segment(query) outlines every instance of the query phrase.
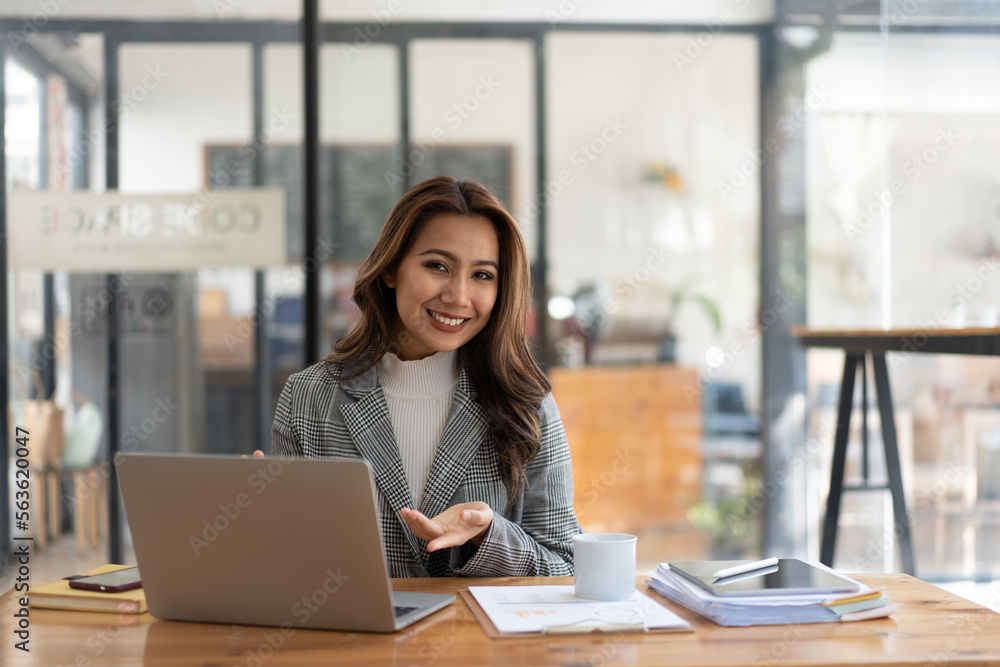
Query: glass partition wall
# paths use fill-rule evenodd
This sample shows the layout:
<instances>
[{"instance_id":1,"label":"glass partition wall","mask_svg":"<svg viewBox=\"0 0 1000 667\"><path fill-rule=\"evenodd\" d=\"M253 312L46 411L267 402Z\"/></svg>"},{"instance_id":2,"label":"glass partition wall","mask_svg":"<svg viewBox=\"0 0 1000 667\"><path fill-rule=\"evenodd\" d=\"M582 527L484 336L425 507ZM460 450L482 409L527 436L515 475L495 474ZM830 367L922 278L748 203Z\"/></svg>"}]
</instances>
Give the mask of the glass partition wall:
<instances>
[{"instance_id":1,"label":"glass partition wall","mask_svg":"<svg viewBox=\"0 0 1000 667\"><path fill-rule=\"evenodd\" d=\"M905 490L918 574L931 579L997 577L998 504L997 472L1000 429L1000 362L991 357L919 354L920 333L952 327L996 327L1000 290L996 267L1000 235L997 204L1000 191L994 167L1000 141L1000 38L992 15L980 5L887 2L869 15L839 15L827 49L805 65L806 88L821 102L808 114L806 159L807 167L808 325L821 328L859 329L905 328L918 330L915 351L888 355ZM898 555L888 491L859 491L845 494L835 566L851 571L890 571L896 569ZM809 473L810 543L816 549L828 483L842 352L814 350L808 354L809 434L823 443ZM871 448L868 463L862 460L859 425L862 407L856 395L846 483L860 479L866 467L873 482L886 479L875 403L868 405Z\"/></svg>"},{"instance_id":2,"label":"glass partition wall","mask_svg":"<svg viewBox=\"0 0 1000 667\"><path fill-rule=\"evenodd\" d=\"M10 282L23 297L8 300L11 426L34 425L33 450L44 453L33 461L31 529L41 550L48 541L75 533L81 569L104 562L110 533L112 562L128 561L127 532L119 532L120 512L112 465L111 451L245 453L269 436L270 418L274 391L258 380L264 367L282 369L271 361L270 321L279 294L266 279L283 266L203 266L190 261L170 272L151 272L141 265L124 267L111 260L95 273L72 270L36 271L11 265ZM278 23L224 24L214 12L179 23L54 18L40 27L32 19L4 21L6 80L7 196L18 189L116 191L142 209L159 196L175 197L178 227L197 238L203 230L189 213L223 188L265 184L261 158L268 143L280 141L295 118L274 99L268 113L261 111L264 35L276 45L296 40L295 25ZM78 233L87 237L89 251L115 253L124 243L128 205L101 206L80 203ZM27 79L18 76L24 70L37 79L36 131L26 131ZM8 229L18 230L31 221L7 216ZM301 249L285 263L301 265ZM36 576L60 577L43 566ZM5 534L11 536L16 526L5 519ZM143 237L140 217L131 229Z\"/></svg>"},{"instance_id":3,"label":"glass partition wall","mask_svg":"<svg viewBox=\"0 0 1000 667\"><path fill-rule=\"evenodd\" d=\"M565 31L547 37L548 116L549 290L547 313L555 359L554 391L570 436L577 439L574 462L578 513L585 530L638 531L654 566L657 554L687 552L693 559L709 555L751 557L761 550L760 513L740 510L760 486L760 337L757 325L760 205L760 173L751 159L759 142L759 43L754 35L721 35L696 51L691 48L703 36L693 32L588 34Z\"/></svg>"},{"instance_id":4,"label":"glass partition wall","mask_svg":"<svg viewBox=\"0 0 1000 667\"><path fill-rule=\"evenodd\" d=\"M106 273L12 271L9 356L24 366L47 339L58 340L44 394L65 409L67 434L97 412L96 446L80 465L94 475L77 479L51 464L63 515L46 529L55 539L98 497L106 509L112 439L116 451L242 453L267 446L274 403L286 377L306 364L304 313L314 307L321 315L320 357L357 319L350 297L354 275L396 198L410 185L438 172L480 179L493 189L522 225L536 278L529 332L576 442L592 438L612 459L574 450L578 507L586 531L612 527L597 507L623 507L626 518L644 514L648 563L684 543L691 557L759 554L764 514L746 504L761 487L761 340L759 273L762 175L759 159L763 44L758 26L734 24L723 34L696 26L591 25L554 31L549 23L438 26L399 20L379 27L330 20L319 48L319 230L316 257L305 257L303 184L304 101L301 34L297 13L270 21L241 9L138 27L131 21L53 20L41 35L72 46L57 62L89 74L68 77L63 156L52 158L41 111L58 92L32 64L52 53L33 41L34 57L7 50L6 84L7 188L45 188L46 159L66 165L64 186L136 196L183 195L193 200L233 188L282 187L287 228L284 260L267 266L211 265L159 273L108 268ZM587 378L628 378L621 408L600 406L616 389L588 389ZM321 284L319 303L306 304L305 280L314 274ZM110 353L116 355L114 415L109 414ZM36 398L35 389L10 386L11 399ZM83 558L104 562L99 550L84 544ZM119 326L108 329L114 302Z\"/></svg>"},{"instance_id":5,"label":"glass partition wall","mask_svg":"<svg viewBox=\"0 0 1000 667\"><path fill-rule=\"evenodd\" d=\"M1000 191L992 170L1000 108L1000 35L986 3L889 2L846 5L790 1L746 4L727 14L693 3L674 17L663 7L644 22L602 4L553 17L540 9L519 21L498 8L405 9L325 3L318 56L319 227L313 256L305 257L303 159L306 121L301 16L298 5L145 3L121 17L69 6L39 26L34 3L3 11L4 213L8 231L21 222L6 216L11 193L27 190L119 190L123 195L203 194L234 188L283 187L287 227L283 260L264 266L203 266L170 272L45 270L9 263L6 282L10 420L18 424L28 400L63 409L64 451L39 464L53 498L33 529L58 537L82 517L107 506L111 450L237 453L268 445L273 404L287 376L326 350L357 318L350 297L353 277L393 202L407 187L434 172L481 178L508 204L526 234L536 282L529 330L572 435L577 505L585 530L643 529L651 564L663 556L750 556L765 551L815 558L827 489L841 352L798 349L790 325L846 328L990 326L997 324L1000 284L995 277ZM905 486L913 523L918 572L923 577L992 577L997 533L998 365L988 357L889 355ZM888 494L870 491L846 494L836 566L851 570L898 569ZM322 334L316 350L306 351L305 319L318 311ZM863 469L854 432L848 476ZM873 446L868 470L876 482L885 470ZM107 559L84 542L84 566ZM321 284L316 303L306 303L306 281ZM615 516L652 517L638 526L621 526ZM872 443L878 443L877 413L869 408Z\"/></svg>"}]
</instances>

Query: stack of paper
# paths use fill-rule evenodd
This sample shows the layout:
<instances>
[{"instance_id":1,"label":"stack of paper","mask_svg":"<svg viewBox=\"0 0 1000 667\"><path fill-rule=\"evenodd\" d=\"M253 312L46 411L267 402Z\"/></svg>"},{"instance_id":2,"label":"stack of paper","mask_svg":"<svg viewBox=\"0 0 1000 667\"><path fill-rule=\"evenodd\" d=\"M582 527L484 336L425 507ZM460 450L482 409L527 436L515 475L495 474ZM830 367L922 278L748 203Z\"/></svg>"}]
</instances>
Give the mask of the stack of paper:
<instances>
[{"instance_id":1,"label":"stack of paper","mask_svg":"<svg viewBox=\"0 0 1000 667\"><path fill-rule=\"evenodd\" d=\"M739 626L811 623L862 620L887 616L898 610L880 591L856 582L858 587L855 592L832 595L825 593L818 594L717 596L704 590L670 569L668 564L662 563L646 582L653 590L722 626Z\"/></svg>"}]
</instances>

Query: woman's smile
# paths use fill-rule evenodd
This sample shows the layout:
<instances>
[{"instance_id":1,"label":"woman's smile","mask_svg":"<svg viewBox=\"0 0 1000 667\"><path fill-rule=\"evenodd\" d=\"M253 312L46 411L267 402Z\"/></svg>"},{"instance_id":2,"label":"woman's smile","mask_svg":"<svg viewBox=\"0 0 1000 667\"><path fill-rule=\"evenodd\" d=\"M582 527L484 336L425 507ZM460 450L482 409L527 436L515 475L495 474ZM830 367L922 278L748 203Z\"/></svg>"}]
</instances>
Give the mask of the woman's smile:
<instances>
[{"instance_id":1,"label":"woman's smile","mask_svg":"<svg viewBox=\"0 0 1000 667\"><path fill-rule=\"evenodd\" d=\"M427 312L431 317L434 324L439 325L438 328L444 331L456 331L460 330L462 325L469 321L470 318L459 318L453 317L428 309Z\"/></svg>"}]
</instances>

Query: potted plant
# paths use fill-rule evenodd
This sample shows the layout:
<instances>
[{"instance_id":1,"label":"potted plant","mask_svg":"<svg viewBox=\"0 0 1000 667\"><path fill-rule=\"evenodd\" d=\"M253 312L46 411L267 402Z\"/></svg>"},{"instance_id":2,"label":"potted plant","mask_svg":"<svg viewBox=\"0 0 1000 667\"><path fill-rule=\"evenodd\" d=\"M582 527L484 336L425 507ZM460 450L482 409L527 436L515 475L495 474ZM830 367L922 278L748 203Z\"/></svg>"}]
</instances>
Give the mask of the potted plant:
<instances>
[{"instance_id":1,"label":"potted plant","mask_svg":"<svg viewBox=\"0 0 1000 667\"><path fill-rule=\"evenodd\" d=\"M758 473L745 471L746 481L738 495L727 495L713 501L705 501L692 505L687 512L687 517L693 526L708 535L710 542L710 558L720 560L740 559L759 552L760 544L759 526L760 520L759 512L754 502L762 486Z\"/></svg>"},{"instance_id":2,"label":"potted plant","mask_svg":"<svg viewBox=\"0 0 1000 667\"><path fill-rule=\"evenodd\" d=\"M699 306L710 320L716 333L721 330L721 312L716 302L706 294L694 291L697 276L692 276L683 280L670 291L670 307L665 325L665 333L661 340L659 358L661 362L675 362L677 338L676 323L681 307L687 303L693 303Z\"/></svg>"}]
</instances>

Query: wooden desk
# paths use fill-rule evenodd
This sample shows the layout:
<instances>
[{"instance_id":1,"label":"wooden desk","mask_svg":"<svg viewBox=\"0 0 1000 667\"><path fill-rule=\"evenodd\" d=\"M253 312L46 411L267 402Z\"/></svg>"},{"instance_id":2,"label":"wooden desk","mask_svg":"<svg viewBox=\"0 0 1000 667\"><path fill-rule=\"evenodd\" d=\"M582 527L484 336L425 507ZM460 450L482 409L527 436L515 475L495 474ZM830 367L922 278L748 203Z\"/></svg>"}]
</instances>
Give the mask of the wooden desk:
<instances>
[{"instance_id":1,"label":"wooden desk","mask_svg":"<svg viewBox=\"0 0 1000 667\"><path fill-rule=\"evenodd\" d=\"M893 533L898 536L903 570L911 574L916 573L910 530L910 519L906 511L896 433L895 420L885 357L887 352L989 355L1000 355L1000 328L857 330L821 330L794 326L790 332L806 347L828 347L845 349L845 361L839 400L830 488L824 522L820 561L831 566L834 555L842 490L886 488L868 483L867 464L867 373L866 358L872 360L886 462L889 489L892 495L894 518ZM860 485L844 488L843 479L856 373L860 366L862 373L862 412L863 480Z\"/></svg>"},{"instance_id":2,"label":"wooden desk","mask_svg":"<svg viewBox=\"0 0 1000 667\"><path fill-rule=\"evenodd\" d=\"M489 639L462 600L396 634L385 635L281 629L158 621L147 615L127 617L93 613L32 610L31 616L30 656L14 649L12 633L6 631L0 651L2 665L234 665L275 667L281 665L391 665L425 667L485 665L644 665L709 666L783 665L1000 665L1000 615L907 575L857 575L858 579L872 585L886 584L890 600L900 608L893 618L853 623L721 628L649 591L639 576L636 585L692 623L695 633L596 637ZM395 580L394 585L401 590L453 593L470 585L535 584L569 584L572 578L531 578L523 579L429 579ZM12 592L0 599L0 611L6 628L15 608Z\"/></svg>"}]
</instances>

